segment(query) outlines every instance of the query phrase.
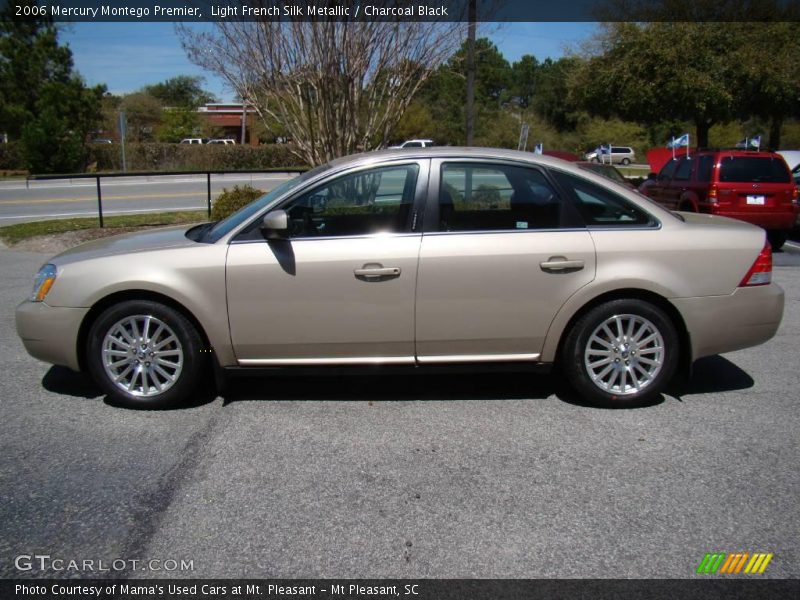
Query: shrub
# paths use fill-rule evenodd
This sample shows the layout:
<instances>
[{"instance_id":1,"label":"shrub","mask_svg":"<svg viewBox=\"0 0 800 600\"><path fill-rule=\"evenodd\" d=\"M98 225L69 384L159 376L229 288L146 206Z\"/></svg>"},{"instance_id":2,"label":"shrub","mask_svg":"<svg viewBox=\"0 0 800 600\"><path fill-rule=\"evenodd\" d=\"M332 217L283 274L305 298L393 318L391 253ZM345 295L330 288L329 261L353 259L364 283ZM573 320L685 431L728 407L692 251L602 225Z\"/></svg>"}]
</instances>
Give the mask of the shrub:
<instances>
[{"instance_id":1,"label":"shrub","mask_svg":"<svg viewBox=\"0 0 800 600\"><path fill-rule=\"evenodd\" d=\"M16 142L12 141L7 143L0 143L0 170L9 171L25 170L24 158L23 160L21 146Z\"/></svg>"},{"instance_id":2,"label":"shrub","mask_svg":"<svg viewBox=\"0 0 800 600\"><path fill-rule=\"evenodd\" d=\"M224 189L214 202L212 207L211 218L214 221L222 219L232 214L264 194L264 192L247 185L241 187L236 186L231 190Z\"/></svg>"}]
</instances>

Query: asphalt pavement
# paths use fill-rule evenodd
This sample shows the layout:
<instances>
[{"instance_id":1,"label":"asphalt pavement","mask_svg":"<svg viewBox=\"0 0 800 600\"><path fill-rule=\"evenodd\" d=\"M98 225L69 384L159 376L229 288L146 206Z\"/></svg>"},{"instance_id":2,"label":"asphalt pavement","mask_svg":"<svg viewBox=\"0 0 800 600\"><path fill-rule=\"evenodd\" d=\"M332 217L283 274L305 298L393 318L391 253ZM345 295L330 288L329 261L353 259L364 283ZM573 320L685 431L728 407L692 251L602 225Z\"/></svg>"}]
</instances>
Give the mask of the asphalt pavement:
<instances>
[{"instance_id":1,"label":"asphalt pavement","mask_svg":"<svg viewBox=\"0 0 800 600\"><path fill-rule=\"evenodd\" d=\"M224 397L175 411L139 412L111 407L87 379L28 357L14 331L13 308L29 291L33 274L47 256L1 250L0 255L0 463L0 576L87 576L93 573L18 571L14 557L39 553L69 560L191 560L193 570L154 573L126 567L123 575L169 577L526 577L692 578L705 552L774 552L764 577L800 577L800 411L797 403L800 339L800 268L777 266L774 277L787 291L786 315L777 336L763 346L701 360L687 389L650 407L632 410L602 410L581 405L566 394L556 377L515 374L247 379L237 382ZM777 262L793 263L793 251L777 255Z\"/></svg>"},{"instance_id":2,"label":"asphalt pavement","mask_svg":"<svg viewBox=\"0 0 800 600\"><path fill-rule=\"evenodd\" d=\"M0 181L0 226L24 222L63 217L89 217L98 215L96 179L33 180L28 182L22 179ZM105 178L101 179L101 192L104 215L108 215L187 210L205 210L207 206L207 179L205 175L179 175L175 176L145 176ZM297 174L277 173L264 173L211 175L212 202L225 187L229 189L236 185L249 185L267 192Z\"/></svg>"}]
</instances>

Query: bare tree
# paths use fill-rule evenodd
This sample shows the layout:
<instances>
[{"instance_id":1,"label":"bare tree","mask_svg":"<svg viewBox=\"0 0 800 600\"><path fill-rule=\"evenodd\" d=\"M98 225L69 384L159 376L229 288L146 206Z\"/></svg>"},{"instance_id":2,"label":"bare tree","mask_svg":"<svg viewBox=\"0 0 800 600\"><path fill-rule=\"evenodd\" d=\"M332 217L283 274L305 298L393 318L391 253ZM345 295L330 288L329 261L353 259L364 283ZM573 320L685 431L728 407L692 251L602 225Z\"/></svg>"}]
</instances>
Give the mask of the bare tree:
<instances>
[{"instance_id":1,"label":"bare tree","mask_svg":"<svg viewBox=\"0 0 800 600\"><path fill-rule=\"evenodd\" d=\"M459 22L402 22L399 17L394 20L371 22L225 20L215 23L212 31L198 32L179 26L178 31L187 54L193 62L223 77L238 95L255 108L265 123L278 122L293 140L297 157L314 165L354 152L376 149L386 144L415 93L433 71L451 55L463 38L464 24ZM251 6L271 5L269 0L250 2Z\"/></svg>"}]
</instances>

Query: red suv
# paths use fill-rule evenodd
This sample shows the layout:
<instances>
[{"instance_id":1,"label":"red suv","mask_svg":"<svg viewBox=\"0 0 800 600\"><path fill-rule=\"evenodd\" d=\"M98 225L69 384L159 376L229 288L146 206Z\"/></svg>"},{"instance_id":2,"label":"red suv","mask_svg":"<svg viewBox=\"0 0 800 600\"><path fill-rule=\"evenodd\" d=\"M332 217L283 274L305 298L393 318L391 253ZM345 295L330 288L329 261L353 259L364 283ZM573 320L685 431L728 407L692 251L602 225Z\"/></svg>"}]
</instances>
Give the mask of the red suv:
<instances>
[{"instance_id":1,"label":"red suv","mask_svg":"<svg viewBox=\"0 0 800 600\"><path fill-rule=\"evenodd\" d=\"M784 160L780 155L772 152L755 152L740 150L709 150L670 160L660 171L655 182L647 187L644 193L667 208L674 210L706 213L739 219L762 227L767 230L769 240L775 250L782 246L794 225L798 212L798 189Z\"/></svg>"}]
</instances>

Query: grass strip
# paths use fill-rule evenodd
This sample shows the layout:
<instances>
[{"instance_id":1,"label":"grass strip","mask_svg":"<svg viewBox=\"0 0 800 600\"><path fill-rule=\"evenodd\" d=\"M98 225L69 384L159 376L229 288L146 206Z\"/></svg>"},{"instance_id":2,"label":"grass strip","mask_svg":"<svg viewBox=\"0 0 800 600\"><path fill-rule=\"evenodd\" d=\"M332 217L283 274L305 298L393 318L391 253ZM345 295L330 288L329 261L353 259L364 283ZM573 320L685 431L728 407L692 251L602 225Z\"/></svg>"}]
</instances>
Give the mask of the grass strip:
<instances>
[{"instance_id":1,"label":"grass strip","mask_svg":"<svg viewBox=\"0 0 800 600\"><path fill-rule=\"evenodd\" d=\"M98 217L60 219L29 222L0 227L0 240L9 245L13 245L21 241L35 236L48 235L80 230L99 228ZM209 220L206 211L189 211L154 213L141 213L129 215L104 216L105 229L109 229L150 226L162 226L201 222Z\"/></svg>"}]
</instances>

